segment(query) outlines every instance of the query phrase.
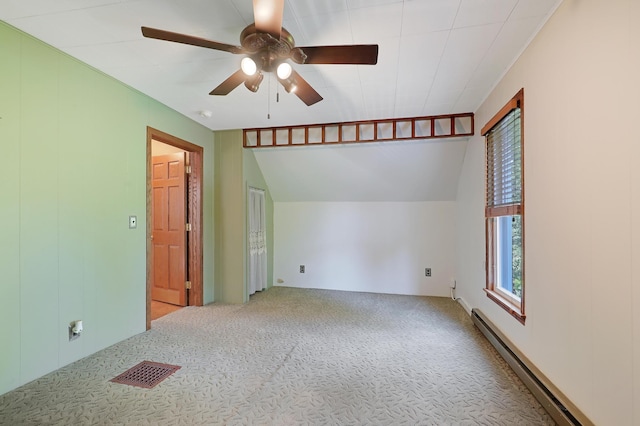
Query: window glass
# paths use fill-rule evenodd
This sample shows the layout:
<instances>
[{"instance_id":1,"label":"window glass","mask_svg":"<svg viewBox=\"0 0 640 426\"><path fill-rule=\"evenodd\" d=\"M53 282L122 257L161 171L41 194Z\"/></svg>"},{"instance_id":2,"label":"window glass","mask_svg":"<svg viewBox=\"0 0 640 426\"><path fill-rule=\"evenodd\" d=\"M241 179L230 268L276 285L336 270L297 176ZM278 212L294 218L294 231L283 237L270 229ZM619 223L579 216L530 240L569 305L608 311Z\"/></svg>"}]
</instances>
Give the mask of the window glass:
<instances>
[{"instance_id":1,"label":"window glass","mask_svg":"<svg viewBox=\"0 0 640 426\"><path fill-rule=\"evenodd\" d=\"M496 218L497 224L496 231L497 243L496 247L497 251L496 256L497 265L496 272L496 285L500 290L517 299L520 300L522 295L522 222L520 214L511 216L503 216Z\"/></svg>"}]
</instances>

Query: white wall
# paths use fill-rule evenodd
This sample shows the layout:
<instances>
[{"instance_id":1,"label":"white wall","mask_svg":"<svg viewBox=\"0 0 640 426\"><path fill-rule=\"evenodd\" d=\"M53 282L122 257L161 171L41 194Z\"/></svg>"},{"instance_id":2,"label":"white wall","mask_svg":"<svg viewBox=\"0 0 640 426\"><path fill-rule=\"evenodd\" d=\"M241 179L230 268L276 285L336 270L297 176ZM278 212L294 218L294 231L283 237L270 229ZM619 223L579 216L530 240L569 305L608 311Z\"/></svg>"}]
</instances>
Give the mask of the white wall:
<instances>
[{"instance_id":1,"label":"white wall","mask_svg":"<svg viewBox=\"0 0 640 426\"><path fill-rule=\"evenodd\" d=\"M448 296L450 280L454 277L455 202L276 202L274 208L274 275L275 285L308 288L317 288L369 292L420 295ZM425 267L432 267L432 278L425 277ZM299 273L299 265L305 265L307 271L303 274ZM278 278L285 282L277 283Z\"/></svg>"},{"instance_id":2,"label":"white wall","mask_svg":"<svg viewBox=\"0 0 640 426\"><path fill-rule=\"evenodd\" d=\"M482 309L547 377L569 397L596 425L639 425L640 420L640 138L636 129L640 110L640 25L640 3L628 1L586 1L566 0L475 114L478 130L521 88L525 88L525 213L526 325L522 326L484 295L483 140L479 135L470 140L459 182L457 214L457 254L458 293L470 306Z\"/></svg>"},{"instance_id":3,"label":"white wall","mask_svg":"<svg viewBox=\"0 0 640 426\"><path fill-rule=\"evenodd\" d=\"M342 201L346 202L357 201L363 202L376 201L386 202L455 201L459 174L465 153L467 138L440 139L403 141L316 146L267 148L253 150L258 164L276 202Z\"/></svg>"}]
</instances>

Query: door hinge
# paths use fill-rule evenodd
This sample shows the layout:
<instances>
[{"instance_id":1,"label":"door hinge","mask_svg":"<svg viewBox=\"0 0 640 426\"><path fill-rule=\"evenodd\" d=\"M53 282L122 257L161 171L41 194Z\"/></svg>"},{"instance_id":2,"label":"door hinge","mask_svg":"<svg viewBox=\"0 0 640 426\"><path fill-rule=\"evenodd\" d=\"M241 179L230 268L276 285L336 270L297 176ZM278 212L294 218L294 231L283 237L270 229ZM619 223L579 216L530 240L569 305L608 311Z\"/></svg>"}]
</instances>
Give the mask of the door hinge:
<instances>
[{"instance_id":1,"label":"door hinge","mask_svg":"<svg viewBox=\"0 0 640 426\"><path fill-rule=\"evenodd\" d=\"M185 228L187 232L192 231L192 227L190 223L186 223Z\"/></svg>"},{"instance_id":2,"label":"door hinge","mask_svg":"<svg viewBox=\"0 0 640 426\"><path fill-rule=\"evenodd\" d=\"M187 165L186 167L185 165L185 173L187 174L191 174L192 172L192 167L191 165Z\"/></svg>"},{"instance_id":3,"label":"door hinge","mask_svg":"<svg viewBox=\"0 0 640 426\"><path fill-rule=\"evenodd\" d=\"M192 284L191 281L186 281L185 284L186 289L190 289L192 288Z\"/></svg>"}]
</instances>

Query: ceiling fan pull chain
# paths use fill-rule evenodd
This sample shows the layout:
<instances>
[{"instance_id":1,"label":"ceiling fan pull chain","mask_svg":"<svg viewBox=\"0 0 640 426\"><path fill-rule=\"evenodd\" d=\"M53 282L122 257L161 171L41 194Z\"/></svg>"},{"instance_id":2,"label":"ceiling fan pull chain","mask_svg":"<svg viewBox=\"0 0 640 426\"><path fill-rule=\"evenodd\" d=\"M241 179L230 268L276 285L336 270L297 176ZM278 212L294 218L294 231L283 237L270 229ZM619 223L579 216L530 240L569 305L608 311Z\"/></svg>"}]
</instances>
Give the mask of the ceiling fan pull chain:
<instances>
[{"instance_id":1,"label":"ceiling fan pull chain","mask_svg":"<svg viewBox=\"0 0 640 426\"><path fill-rule=\"evenodd\" d=\"M268 88L268 108L267 119L270 119L270 98L271 90L270 92L271 86L271 75L269 75Z\"/></svg>"}]
</instances>

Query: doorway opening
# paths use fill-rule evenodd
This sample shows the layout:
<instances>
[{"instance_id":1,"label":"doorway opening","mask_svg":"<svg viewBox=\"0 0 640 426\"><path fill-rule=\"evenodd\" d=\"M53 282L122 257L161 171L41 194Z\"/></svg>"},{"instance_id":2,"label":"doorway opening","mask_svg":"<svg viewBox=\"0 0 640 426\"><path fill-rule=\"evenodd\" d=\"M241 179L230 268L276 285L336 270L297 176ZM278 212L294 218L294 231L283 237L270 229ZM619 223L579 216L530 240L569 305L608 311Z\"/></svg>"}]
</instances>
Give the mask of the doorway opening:
<instances>
[{"instance_id":1,"label":"doorway opening","mask_svg":"<svg viewBox=\"0 0 640 426\"><path fill-rule=\"evenodd\" d=\"M202 204L203 156L203 148L153 128L147 127L147 236L146 323L147 330L151 328L151 320L158 316L158 311L171 311L183 306L202 306L203 302ZM152 316L152 305L155 312Z\"/></svg>"}]
</instances>

